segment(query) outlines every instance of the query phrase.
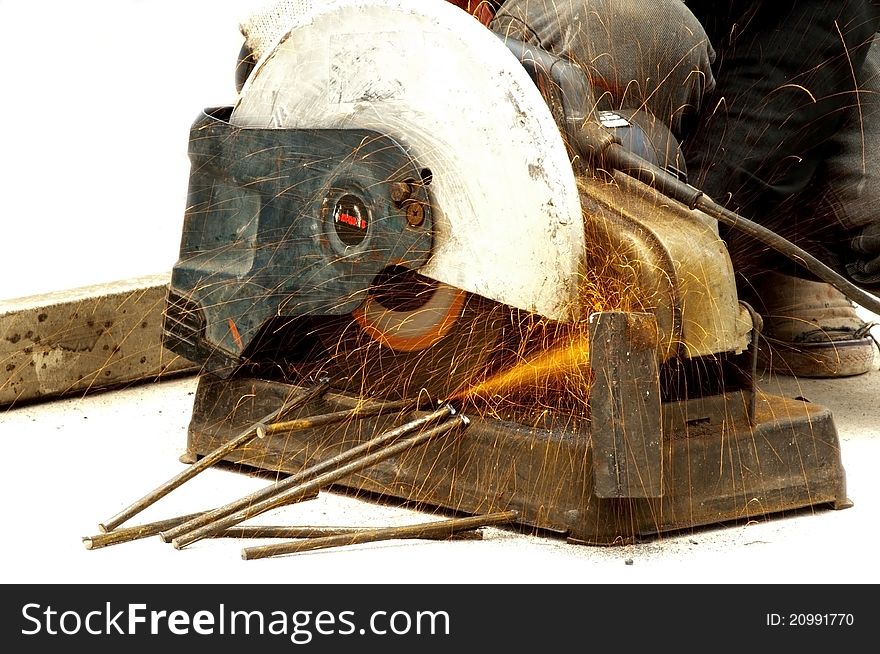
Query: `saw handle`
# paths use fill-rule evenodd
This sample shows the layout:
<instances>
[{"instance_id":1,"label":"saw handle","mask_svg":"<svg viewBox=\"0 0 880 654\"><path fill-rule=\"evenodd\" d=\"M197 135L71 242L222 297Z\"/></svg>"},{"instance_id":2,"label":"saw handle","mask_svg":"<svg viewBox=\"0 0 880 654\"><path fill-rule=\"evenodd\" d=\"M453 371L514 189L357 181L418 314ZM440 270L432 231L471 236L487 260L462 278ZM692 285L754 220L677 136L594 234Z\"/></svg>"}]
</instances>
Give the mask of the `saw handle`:
<instances>
[{"instance_id":1,"label":"saw handle","mask_svg":"<svg viewBox=\"0 0 880 654\"><path fill-rule=\"evenodd\" d=\"M583 154L599 168L619 171L632 177L692 209L700 210L716 219L779 252L823 281L829 283L857 304L874 313L880 314L880 299L860 288L817 258L779 234L720 205L696 188L623 147L615 136L597 123L585 123L577 135L577 145Z\"/></svg>"}]
</instances>

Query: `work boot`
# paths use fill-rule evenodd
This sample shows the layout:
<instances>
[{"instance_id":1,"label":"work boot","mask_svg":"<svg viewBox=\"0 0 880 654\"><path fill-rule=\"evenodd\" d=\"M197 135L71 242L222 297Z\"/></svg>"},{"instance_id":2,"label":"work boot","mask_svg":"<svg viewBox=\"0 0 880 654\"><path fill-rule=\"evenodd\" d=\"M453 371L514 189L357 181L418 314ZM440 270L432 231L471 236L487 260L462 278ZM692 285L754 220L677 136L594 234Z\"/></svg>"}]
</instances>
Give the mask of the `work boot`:
<instances>
[{"instance_id":1,"label":"work boot","mask_svg":"<svg viewBox=\"0 0 880 654\"><path fill-rule=\"evenodd\" d=\"M859 316L854 305L844 294L828 283L814 281L775 272L766 272L755 284L753 306L763 319L763 327L759 347L759 361L767 369L777 374L820 378L853 376L866 373L874 367L875 348L877 344L871 332L874 323L868 323Z\"/></svg>"}]
</instances>

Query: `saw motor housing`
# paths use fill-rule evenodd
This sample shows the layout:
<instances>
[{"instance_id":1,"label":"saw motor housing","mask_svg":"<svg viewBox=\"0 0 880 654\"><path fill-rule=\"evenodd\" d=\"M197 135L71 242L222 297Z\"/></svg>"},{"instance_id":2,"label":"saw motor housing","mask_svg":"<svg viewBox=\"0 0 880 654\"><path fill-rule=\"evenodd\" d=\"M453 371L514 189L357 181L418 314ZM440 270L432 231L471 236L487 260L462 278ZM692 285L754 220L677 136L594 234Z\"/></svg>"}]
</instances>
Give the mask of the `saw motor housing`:
<instances>
[{"instance_id":1,"label":"saw motor housing","mask_svg":"<svg viewBox=\"0 0 880 654\"><path fill-rule=\"evenodd\" d=\"M335 391L301 409L304 416L353 406L367 399L429 395L442 401L542 352L580 342L590 361L567 371L550 395L527 384L514 402L471 404L478 413L462 440L453 448L434 446L372 469L344 484L364 491L472 513L517 508L526 526L558 532L579 543L610 544L645 535L821 504L849 506L833 422L828 410L762 394L754 383L760 318L738 299L731 262L714 220L619 172L601 170L579 146L579 131L589 121L653 164L686 179L686 168L674 136L644 111L594 111L588 80L576 64L494 34L448 4L369 0L308 6L272 38L264 38L239 67L240 100L236 106L205 109L193 123L189 144L192 167L179 259L173 268L164 328L166 347L203 367L187 444L190 459L206 453L319 374L329 374ZM290 473L390 424L381 416L354 424L284 435L231 454L230 461ZM488 55L489 63L462 83L463 57L440 71L394 67L381 57L434 47L440 34L460 44L467 55ZM431 129L440 114L423 95L429 85L437 98L443 83L452 84L453 109L467 110L455 88L490 89L489 105L500 122L460 118ZM353 55L384 64L370 69L369 83L342 69ZM449 145L479 144L480 156ZM330 48L304 48L318 37L328 40ZM494 107L492 92L505 103Z\"/></svg>"}]
</instances>

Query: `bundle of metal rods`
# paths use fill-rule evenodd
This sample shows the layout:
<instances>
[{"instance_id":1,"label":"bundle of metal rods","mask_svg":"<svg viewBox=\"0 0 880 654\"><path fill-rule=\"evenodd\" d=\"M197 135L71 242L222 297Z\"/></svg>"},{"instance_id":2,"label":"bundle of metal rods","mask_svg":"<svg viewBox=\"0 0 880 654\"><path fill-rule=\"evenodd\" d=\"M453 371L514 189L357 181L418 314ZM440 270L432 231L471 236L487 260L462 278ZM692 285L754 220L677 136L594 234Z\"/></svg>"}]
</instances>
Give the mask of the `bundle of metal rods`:
<instances>
[{"instance_id":1,"label":"bundle of metal rods","mask_svg":"<svg viewBox=\"0 0 880 654\"><path fill-rule=\"evenodd\" d=\"M351 409L291 420L284 420L291 412L323 394L329 386L328 380L322 379L237 435L115 516L99 525L102 533L83 538L86 549L93 549L156 535L179 550L207 537L308 539L243 549L242 558L251 559L322 548L400 538L467 538L482 537L474 532L478 527L515 522L519 514L509 511L405 526L381 528L323 527L239 526L242 522L276 508L316 497L318 492L348 476L442 436L468 427L470 420L448 403L350 448L335 456L309 466L240 499L214 509L121 529L117 527L200 473L256 438L364 418L394 411L421 408L416 400L387 401L359 405Z\"/></svg>"},{"instance_id":2,"label":"bundle of metal rods","mask_svg":"<svg viewBox=\"0 0 880 654\"><path fill-rule=\"evenodd\" d=\"M108 520L98 525L101 532L109 532L139 513L184 484L186 482L223 459L233 451L241 448L258 437L265 437L265 424L278 420L323 394L329 387L329 379L323 377L314 385L287 402L216 449L129 506Z\"/></svg>"}]
</instances>

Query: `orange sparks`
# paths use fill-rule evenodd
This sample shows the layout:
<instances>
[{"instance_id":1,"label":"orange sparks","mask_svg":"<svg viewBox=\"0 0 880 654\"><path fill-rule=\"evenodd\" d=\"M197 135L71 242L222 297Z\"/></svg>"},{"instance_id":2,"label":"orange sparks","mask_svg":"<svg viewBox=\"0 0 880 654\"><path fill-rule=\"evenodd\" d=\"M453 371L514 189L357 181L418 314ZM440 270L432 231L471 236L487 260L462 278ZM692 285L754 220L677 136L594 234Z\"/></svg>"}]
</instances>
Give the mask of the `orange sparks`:
<instances>
[{"instance_id":1,"label":"orange sparks","mask_svg":"<svg viewBox=\"0 0 880 654\"><path fill-rule=\"evenodd\" d=\"M482 395L491 395L513 391L526 386L544 386L550 381L556 380L572 375L579 375L586 379L589 375L589 339L585 333L566 343L550 349L541 351L537 355L499 373L459 393L451 399L463 399L472 398Z\"/></svg>"}]
</instances>

